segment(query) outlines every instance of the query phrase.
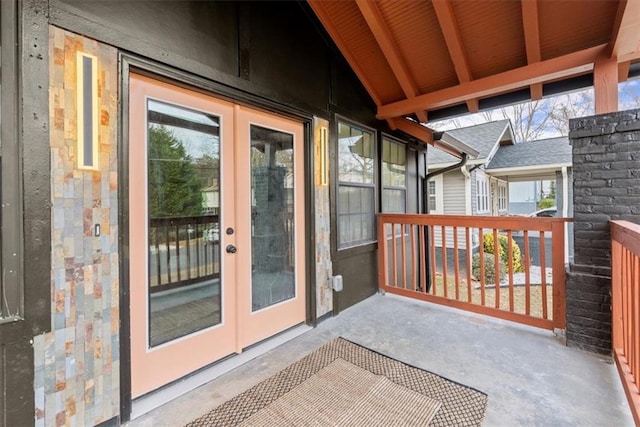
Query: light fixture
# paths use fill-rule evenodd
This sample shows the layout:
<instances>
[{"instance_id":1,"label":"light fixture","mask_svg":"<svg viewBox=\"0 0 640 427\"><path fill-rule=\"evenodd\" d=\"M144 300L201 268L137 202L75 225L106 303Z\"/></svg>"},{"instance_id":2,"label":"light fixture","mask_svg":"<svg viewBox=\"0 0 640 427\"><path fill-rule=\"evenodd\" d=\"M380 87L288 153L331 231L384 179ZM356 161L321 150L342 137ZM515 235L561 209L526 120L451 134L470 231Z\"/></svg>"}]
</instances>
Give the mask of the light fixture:
<instances>
[{"instance_id":1,"label":"light fixture","mask_svg":"<svg viewBox=\"0 0 640 427\"><path fill-rule=\"evenodd\" d=\"M97 57L81 52L77 52L77 73L76 77L77 89L77 164L79 169L99 170L98 155L98 130L99 126L98 113L98 72L97 68L98 64Z\"/></svg>"},{"instance_id":2,"label":"light fixture","mask_svg":"<svg viewBox=\"0 0 640 427\"><path fill-rule=\"evenodd\" d=\"M328 172L328 129L325 125L320 128L320 186L327 186L329 181Z\"/></svg>"}]
</instances>

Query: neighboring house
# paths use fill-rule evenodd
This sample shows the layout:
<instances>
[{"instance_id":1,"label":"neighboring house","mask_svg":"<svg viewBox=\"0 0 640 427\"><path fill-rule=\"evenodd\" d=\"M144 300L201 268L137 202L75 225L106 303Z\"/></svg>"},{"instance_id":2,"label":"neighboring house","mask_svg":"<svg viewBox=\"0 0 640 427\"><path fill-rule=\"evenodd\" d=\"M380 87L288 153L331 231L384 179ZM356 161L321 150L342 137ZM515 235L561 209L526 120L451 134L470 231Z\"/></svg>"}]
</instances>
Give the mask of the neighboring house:
<instances>
[{"instance_id":1,"label":"neighboring house","mask_svg":"<svg viewBox=\"0 0 640 427\"><path fill-rule=\"evenodd\" d=\"M460 215L502 215L528 213L536 210L535 201L527 212L511 212L509 185L514 184L518 186L522 196L534 195L536 186L542 181L554 181L556 190L557 216L572 217L572 153L567 136L541 140L516 143L509 120L503 120L447 131L445 132L480 152L478 156L457 168L451 168L460 161L438 149L429 149L428 154L428 169L430 177L428 184L430 213ZM447 231L447 246L451 247L453 243L452 233ZM571 241L567 245L567 257L573 253ZM476 246L478 242L477 233L472 236L472 246ZM459 236L459 242L464 242L464 236ZM445 171L439 175L437 171Z\"/></svg>"},{"instance_id":2,"label":"neighboring house","mask_svg":"<svg viewBox=\"0 0 640 427\"><path fill-rule=\"evenodd\" d=\"M510 146L501 147L486 168L486 173L499 179L506 180L510 184L525 185L531 188L520 188L526 192L530 191L534 196L534 204L536 199L535 194L541 191L536 188L541 182L550 181L555 181L556 203L558 216L571 217L573 212L571 204L572 172L572 151L567 137L557 137L548 139L518 143ZM527 212L519 212L511 209L511 202L509 213L513 214L524 213L529 213L536 210L536 206Z\"/></svg>"},{"instance_id":3,"label":"neighboring house","mask_svg":"<svg viewBox=\"0 0 640 427\"><path fill-rule=\"evenodd\" d=\"M429 148L427 157L428 171L429 213L460 215L506 215L508 211L508 184L506 179L498 178L487 174L485 169L501 147L515 145L515 140L512 128L509 120L503 120L452 130L445 132L478 151L478 155L458 168L450 169L461 161L446 152L433 148Z\"/></svg>"}]
</instances>

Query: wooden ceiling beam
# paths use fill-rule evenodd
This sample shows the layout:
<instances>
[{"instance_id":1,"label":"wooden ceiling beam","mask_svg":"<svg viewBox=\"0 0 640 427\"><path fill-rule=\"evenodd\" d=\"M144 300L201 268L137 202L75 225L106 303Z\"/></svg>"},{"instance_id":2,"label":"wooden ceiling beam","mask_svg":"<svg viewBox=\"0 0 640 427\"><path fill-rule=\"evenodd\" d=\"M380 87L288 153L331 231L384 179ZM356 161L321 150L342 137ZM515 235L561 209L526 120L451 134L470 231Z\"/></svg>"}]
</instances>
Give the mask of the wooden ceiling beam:
<instances>
[{"instance_id":1,"label":"wooden ceiling beam","mask_svg":"<svg viewBox=\"0 0 640 427\"><path fill-rule=\"evenodd\" d=\"M411 100L405 100L383 105L378 108L378 118L384 119L403 116L418 110L427 110L445 107L461 103L469 99L486 97L508 92L538 83L560 79L585 73L592 71L596 59L601 57L608 45L599 45L590 48L507 71L426 94L421 95Z\"/></svg>"},{"instance_id":2,"label":"wooden ceiling beam","mask_svg":"<svg viewBox=\"0 0 640 427\"><path fill-rule=\"evenodd\" d=\"M460 151L456 150L450 146L439 141L435 141L433 137L433 131L426 127L405 118L394 118L389 121L392 122L396 129L401 131L423 142L423 143L431 145L441 150L458 158L462 158L462 154Z\"/></svg>"},{"instance_id":3,"label":"wooden ceiling beam","mask_svg":"<svg viewBox=\"0 0 640 427\"><path fill-rule=\"evenodd\" d=\"M625 82L628 80L630 68L630 62L626 61L628 62L622 62L618 64L618 82L620 83Z\"/></svg>"},{"instance_id":4,"label":"wooden ceiling beam","mask_svg":"<svg viewBox=\"0 0 640 427\"><path fill-rule=\"evenodd\" d=\"M539 30L539 23L538 4L537 0L522 0L521 4L525 44L528 64L535 63L541 61L540 37ZM542 84L538 83L530 86L530 95L532 100L538 100L542 98L543 92Z\"/></svg>"},{"instance_id":5,"label":"wooden ceiling beam","mask_svg":"<svg viewBox=\"0 0 640 427\"><path fill-rule=\"evenodd\" d=\"M614 24L610 44L609 42L608 56L611 58L623 59L619 62L625 62L631 60L640 56L640 31L637 30L640 26L640 2L636 0L620 0Z\"/></svg>"},{"instance_id":6,"label":"wooden ceiling beam","mask_svg":"<svg viewBox=\"0 0 640 427\"><path fill-rule=\"evenodd\" d=\"M460 84L473 80L460 33L454 14L452 4L450 0L433 0L432 2L440 28L444 38ZM478 99L467 100L467 107L470 113L474 113L478 111Z\"/></svg>"},{"instance_id":7,"label":"wooden ceiling beam","mask_svg":"<svg viewBox=\"0 0 640 427\"><path fill-rule=\"evenodd\" d=\"M357 5L386 59L396 78L407 98L413 98L419 94L413 78L410 74L404 61L399 52L400 50L398 46L394 41L392 36L377 6L374 1L366 0L356 0ZM427 118L425 111L419 111L415 113L421 121L426 122Z\"/></svg>"}]
</instances>

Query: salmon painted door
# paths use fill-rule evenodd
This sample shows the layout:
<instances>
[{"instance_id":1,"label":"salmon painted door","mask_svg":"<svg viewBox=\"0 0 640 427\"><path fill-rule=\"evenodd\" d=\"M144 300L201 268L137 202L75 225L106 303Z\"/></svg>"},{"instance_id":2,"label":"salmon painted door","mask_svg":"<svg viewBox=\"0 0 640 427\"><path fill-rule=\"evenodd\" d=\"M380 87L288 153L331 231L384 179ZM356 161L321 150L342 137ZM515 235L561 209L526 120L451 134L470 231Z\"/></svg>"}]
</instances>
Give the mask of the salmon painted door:
<instances>
[{"instance_id":1,"label":"salmon painted door","mask_svg":"<svg viewBox=\"0 0 640 427\"><path fill-rule=\"evenodd\" d=\"M304 253L303 127L300 123L245 107L236 106L236 189L237 256L243 260L238 264L237 281L243 285L238 287L238 339L241 347L245 347L305 321Z\"/></svg>"},{"instance_id":2,"label":"salmon painted door","mask_svg":"<svg viewBox=\"0 0 640 427\"><path fill-rule=\"evenodd\" d=\"M223 243L234 244L234 236L222 236L221 229L234 226L234 185L233 104L145 77L130 75L129 163L131 371L132 398L139 397L236 351L236 322L235 257L226 255L220 248Z\"/></svg>"},{"instance_id":3,"label":"salmon painted door","mask_svg":"<svg viewBox=\"0 0 640 427\"><path fill-rule=\"evenodd\" d=\"M130 79L129 162L129 202L131 358L131 390L134 399L297 324L305 321L304 263L303 127L301 123L251 109L133 73Z\"/></svg>"}]
</instances>

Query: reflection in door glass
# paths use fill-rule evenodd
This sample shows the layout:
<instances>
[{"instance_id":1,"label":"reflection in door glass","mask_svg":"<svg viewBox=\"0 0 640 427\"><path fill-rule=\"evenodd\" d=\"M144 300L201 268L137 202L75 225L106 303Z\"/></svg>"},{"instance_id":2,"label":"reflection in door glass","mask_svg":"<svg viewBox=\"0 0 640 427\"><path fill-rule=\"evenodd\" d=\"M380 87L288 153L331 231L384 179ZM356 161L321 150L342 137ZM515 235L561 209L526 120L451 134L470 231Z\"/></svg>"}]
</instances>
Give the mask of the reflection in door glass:
<instances>
[{"instance_id":1,"label":"reflection in door glass","mask_svg":"<svg viewBox=\"0 0 640 427\"><path fill-rule=\"evenodd\" d=\"M251 130L251 171L252 219L252 312L295 297L294 271L295 267L294 228L294 192L293 135L252 125Z\"/></svg>"},{"instance_id":2,"label":"reflection in door glass","mask_svg":"<svg viewBox=\"0 0 640 427\"><path fill-rule=\"evenodd\" d=\"M149 100L148 105L148 197L149 317L149 345L155 346L217 324L221 322L220 254L219 242L220 234L219 214L220 210L220 118L208 114Z\"/></svg>"}]
</instances>

